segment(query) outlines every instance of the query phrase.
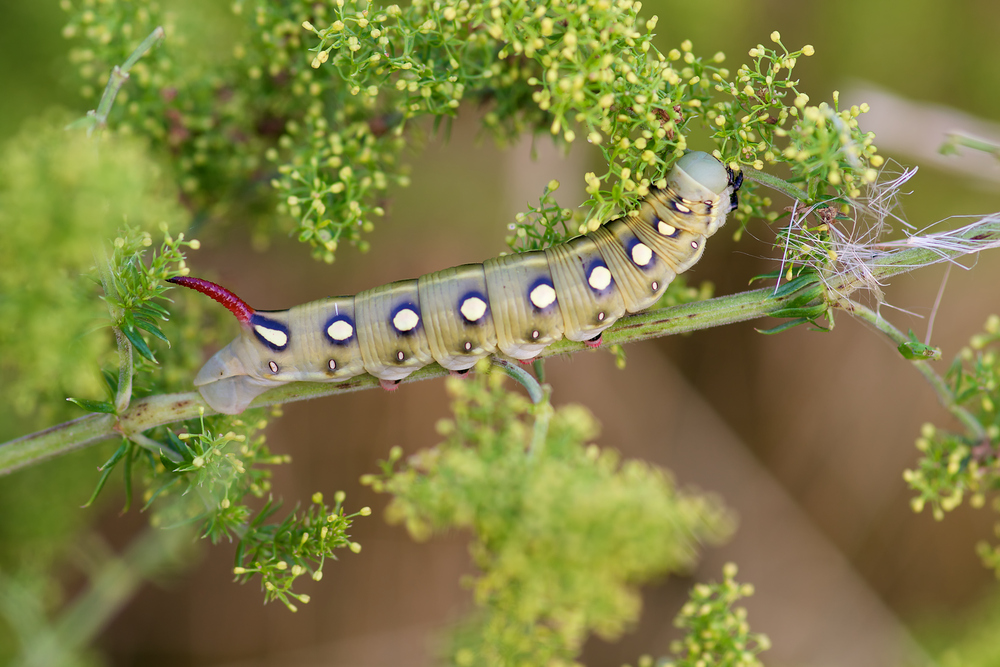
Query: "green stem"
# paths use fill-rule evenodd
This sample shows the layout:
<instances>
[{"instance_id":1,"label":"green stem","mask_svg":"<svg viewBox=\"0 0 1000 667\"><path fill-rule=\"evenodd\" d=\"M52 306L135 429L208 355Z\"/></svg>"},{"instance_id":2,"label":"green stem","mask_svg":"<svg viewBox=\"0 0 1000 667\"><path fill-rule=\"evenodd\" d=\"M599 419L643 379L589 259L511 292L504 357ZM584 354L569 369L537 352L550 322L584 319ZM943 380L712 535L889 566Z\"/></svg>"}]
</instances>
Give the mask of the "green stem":
<instances>
[{"instance_id":1,"label":"green stem","mask_svg":"<svg viewBox=\"0 0 1000 667\"><path fill-rule=\"evenodd\" d=\"M528 456L533 456L544 447L546 440L549 426L554 410L549 400L549 397L551 388L546 384L544 391L543 400L536 403L534 407L534 421L532 439L528 452Z\"/></svg>"},{"instance_id":2,"label":"green stem","mask_svg":"<svg viewBox=\"0 0 1000 667\"><path fill-rule=\"evenodd\" d=\"M545 392L537 380L528 372L516 364L501 358L493 358L492 364L524 387L528 393L530 398L534 404L538 404L545 398Z\"/></svg>"},{"instance_id":3,"label":"green stem","mask_svg":"<svg viewBox=\"0 0 1000 667\"><path fill-rule=\"evenodd\" d=\"M119 354L119 371L118 384L114 402L116 411L119 414L126 410L131 399L133 366L132 344L121 330L120 325L124 315L123 309L117 305L119 298L109 260L102 245L95 254L97 266L110 316Z\"/></svg>"},{"instance_id":4,"label":"green stem","mask_svg":"<svg viewBox=\"0 0 1000 667\"><path fill-rule=\"evenodd\" d=\"M962 146L990 154L999 159L1000 159L1000 145L995 143L959 132L949 132L947 141L941 152L947 154L957 153L956 146Z\"/></svg>"},{"instance_id":5,"label":"green stem","mask_svg":"<svg viewBox=\"0 0 1000 667\"><path fill-rule=\"evenodd\" d=\"M138 60L143 56L159 41L165 37L165 30L161 27L157 27L146 37L121 66L115 66L110 74L109 79L97 108L88 112L86 117L72 123L69 127L86 125L88 136L96 129L102 129L106 127L107 119L118 93L129 77L129 72Z\"/></svg>"},{"instance_id":6,"label":"green stem","mask_svg":"<svg viewBox=\"0 0 1000 667\"><path fill-rule=\"evenodd\" d=\"M140 433L153 427L194 418L212 412L196 392L148 397L134 401L127 411L118 416L94 414L0 445L0 475L113 436ZM602 335L605 346L635 342L652 338L710 328L803 309L816 303L802 303L802 294L796 292L774 296L774 288L765 288L688 304L656 310L622 318ZM882 252L864 265L866 276L880 280L916 269L970 254L974 248L994 247L1000 240L1000 217L971 225L960 234L950 238L966 240L970 247L930 250L925 247L903 247ZM362 375L338 384L296 382L270 390L253 401L250 407L261 407L379 387L378 381L370 375ZM842 299L867 284L854 273L831 278L826 290ZM583 343L561 340L542 351L541 357L580 352L589 348ZM403 382L408 383L447 375L447 371L435 363L416 371Z\"/></svg>"},{"instance_id":7,"label":"green stem","mask_svg":"<svg viewBox=\"0 0 1000 667\"><path fill-rule=\"evenodd\" d=\"M921 360L911 360L913 365L924 377L937 395L940 403L973 434L977 441L988 442L989 438L982 424L969 412L959 404L946 381L936 373L928 362ZM910 342L909 337L875 312L865 306L842 297L836 305L853 316L867 322L886 335L898 345Z\"/></svg>"},{"instance_id":8,"label":"green stem","mask_svg":"<svg viewBox=\"0 0 1000 667\"><path fill-rule=\"evenodd\" d=\"M91 577L90 585L65 607L39 639L25 646L17 664L27 667L76 663L74 659L80 653L135 594L136 590L147 580L178 566L191 547L194 536L192 530L165 530L149 528L130 544L123 556L108 558ZM12 609L3 609L5 614L19 613Z\"/></svg>"}]
</instances>

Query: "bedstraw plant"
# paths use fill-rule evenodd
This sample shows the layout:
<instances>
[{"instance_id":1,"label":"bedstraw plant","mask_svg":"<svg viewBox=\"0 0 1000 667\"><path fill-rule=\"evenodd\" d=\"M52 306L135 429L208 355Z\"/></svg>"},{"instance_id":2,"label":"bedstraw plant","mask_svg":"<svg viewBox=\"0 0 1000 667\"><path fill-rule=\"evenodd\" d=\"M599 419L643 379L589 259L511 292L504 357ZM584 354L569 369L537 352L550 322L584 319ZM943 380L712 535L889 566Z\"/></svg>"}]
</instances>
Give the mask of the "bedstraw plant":
<instances>
[{"instance_id":1,"label":"bedstraw plant","mask_svg":"<svg viewBox=\"0 0 1000 667\"><path fill-rule=\"evenodd\" d=\"M269 467L289 461L265 445L266 406L376 385L370 377L335 385L290 385L265 394L242 417L215 416L189 388L204 347L224 342L219 309L169 291L165 279L188 274L187 252L230 233L262 243L290 233L326 263L353 246L364 252L396 189L410 183L404 149L446 129L456 114L477 114L483 135L504 146L525 134L546 135L561 146L587 141L600 154L600 167L579 176L589 197L575 213L554 202L555 180L509 227L512 252L548 247L635 208L699 135L730 169L747 177L730 228L738 238L747 226L782 222L776 285L710 300L711 286L691 287L679 281L653 311L624 319L604 336L613 345L766 316L831 327L837 310L870 322L897 343L965 429L957 434L926 426L917 444L925 458L906 478L918 493L913 508L929 506L938 517L964 500L983 506L1000 482L995 445L998 436L995 317L942 378L927 364L935 348L898 331L853 296L893 275L1000 244L1000 222L993 216L945 236L912 236L898 247L838 237L838 222L869 214L885 221L883 159L858 123L868 106L841 108L836 91L817 103L800 90L795 67L815 49L788 46L776 31L732 60L722 53L704 54L686 39L661 52L653 41L658 21L633 0L415 0L404 7L359 1L235 0L227 5L162 4L153 0L63 0L75 85L94 112L38 119L5 148L0 163L0 335L6 409L20 433L40 429L86 410L87 416L0 446L0 471L5 473L114 437L119 441L94 478L91 502L123 494L125 509L140 504L157 531L190 530L213 542L236 542L234 577L261 583L265 601L279 600L293 611L310 598L293 587L300 576L319 581L339 548L364 556L348 531L370 509L347 510L342 491L329 506L321 492L277 521L280 502L271 496ZM438 425L443 443L404 460L397 449L365 483L392 497L386 514L420 540L452 527L468 530L477 573L468 579L477 611L453 633L447 659L456 665L574 664L588 635L616 638L639 617L638 585L693 565L700 544L721 540L732 530L731 517L715 498L676 490L668 472L595 446L596 421L584 406L552 407L547 389L520 369L505 368L532 391L529 403L485 367L472 383L449 383L454 415ZM768 639L749 630L745 611L732 606L752 588L734 582L735 566L726 566L723 584L696 585L676 622L685 633L666 665L756 665ZM998 547L982 545L983 559L1000 572ZM584 346L563 340L542 355L575 352ZM777 194L795 200L790 215L771 200ZM21 657L34 653L28 631L21 634ZM15 589L0 580L0 611ZM427 367L413 378L442 376L441 368ZM86 643L65 641L68 656ZM53 270L35 271L42 258Z\"/></svg>"}]
</instances>

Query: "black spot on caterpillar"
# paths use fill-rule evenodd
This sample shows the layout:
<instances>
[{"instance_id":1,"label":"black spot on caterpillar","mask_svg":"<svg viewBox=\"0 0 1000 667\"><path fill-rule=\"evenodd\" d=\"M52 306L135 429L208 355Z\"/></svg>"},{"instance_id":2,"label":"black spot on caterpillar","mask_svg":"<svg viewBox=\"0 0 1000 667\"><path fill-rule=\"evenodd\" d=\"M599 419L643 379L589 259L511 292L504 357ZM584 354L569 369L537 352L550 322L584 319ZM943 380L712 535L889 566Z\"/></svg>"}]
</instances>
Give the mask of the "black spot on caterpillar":
<instances>
[{"instance_id":1,"label":"black spot on caterpillar","mask_svg":"<svg viewBox=\"0 0 1000 667\"><path fill-rule=\"evenodd\" d=\"M726 216L736 205L743 174L734 174L708 153L690 152L679 159L667 176L665 189L652 190L636 213L607 221L596 230L544 250L507 255L373 288L352 296L333 297L274 312L256 311L227 289L197 278L177 277L169 281L198 290L225 305L243 326L240 335L208 361L193 381L208 404L217 412L237 414L265 390L293 381L339 382L368 371L388 389L416 370L435 361L452 372L466 372L481 358L497 352L517 360L528 360L562 337L599 346L602 332L626 313L636 313L654 304L674 277L698 262L707 239L724 224Z\"/></svg>"}]
</instances>

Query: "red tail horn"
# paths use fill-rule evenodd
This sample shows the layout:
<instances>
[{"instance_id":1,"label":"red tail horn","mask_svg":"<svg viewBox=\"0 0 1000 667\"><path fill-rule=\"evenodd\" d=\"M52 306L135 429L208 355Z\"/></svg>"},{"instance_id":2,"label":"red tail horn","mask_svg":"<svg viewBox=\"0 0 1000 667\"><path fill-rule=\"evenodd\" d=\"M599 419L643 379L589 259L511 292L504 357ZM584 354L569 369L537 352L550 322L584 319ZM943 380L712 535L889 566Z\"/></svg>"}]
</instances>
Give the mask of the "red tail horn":
<instances>
[{"instance_id":1,"label":"red tail horn","mask_svg":"<svg viewBox=\"0 0 1000 667\"><path fill-rule=\"evenodd\" d=\"M206 295L220 303L230 310L242 324L249 324L251 317L256 311L232 292L221 286L206 280L190 277L174 277L166 281L193 289Z\"/></svg>"}]
</instances>

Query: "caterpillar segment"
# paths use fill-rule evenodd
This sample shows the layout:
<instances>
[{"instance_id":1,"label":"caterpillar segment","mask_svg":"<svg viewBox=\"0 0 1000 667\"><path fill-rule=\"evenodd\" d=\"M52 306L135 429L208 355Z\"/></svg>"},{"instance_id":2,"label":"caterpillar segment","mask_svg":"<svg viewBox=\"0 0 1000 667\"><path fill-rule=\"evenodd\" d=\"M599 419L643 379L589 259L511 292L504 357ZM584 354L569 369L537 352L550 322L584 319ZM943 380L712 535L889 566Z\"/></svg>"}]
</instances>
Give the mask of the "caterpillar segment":
<instances>
[{"instance_id":1,"label":"caterpillar segment","mask_svg":"<svg viewBox=\"0 0 1000 667\"><path fill-rule=\"evenodd\" d=\"M727 215L736 205L741 179L708 153L690 152L679 159L666 178L666 188L651 191L637 212L604 223L596 230L547 249L497 257L478 264L468 264L366 290L354 296L336 296L273 312L254 310L233 293L211 282L182 276L170 281L204 293L229 308L242 326L241 334L207 362L193 381L210 407L220 413L239 414L263 391L294 381L338 383L367 371L389 389L416 370L435 361L452 372L466 372L485 356L498 353L527 362L560 338L599 344L601 333L625 314L638 312L653 305L673 279L696 263L704 250L705 241L723 225Z\"/></svg>"}]
</instances>

